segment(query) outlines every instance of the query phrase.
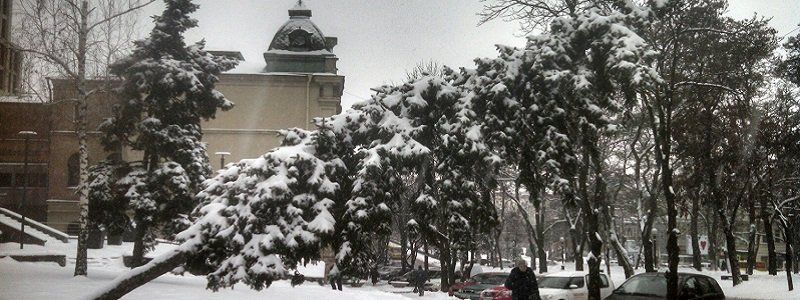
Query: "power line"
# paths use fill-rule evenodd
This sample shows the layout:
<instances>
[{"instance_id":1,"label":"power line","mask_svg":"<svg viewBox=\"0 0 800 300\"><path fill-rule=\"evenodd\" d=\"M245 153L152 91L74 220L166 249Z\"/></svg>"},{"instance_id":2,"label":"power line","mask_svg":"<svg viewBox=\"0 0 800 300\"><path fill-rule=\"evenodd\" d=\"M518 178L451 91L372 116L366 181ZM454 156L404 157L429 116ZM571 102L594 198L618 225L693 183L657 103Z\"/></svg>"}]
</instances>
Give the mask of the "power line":
<instances>
[{"instance_id":1,"label":"power line","mask_svg":"<svg viewBox=\"0 0 800 300\"><path fill-rule=\"evenodd\" d=\"M344 93L354 97L358 98L362 100L369 100L367 99L362 97L354 94L348 91L349 90L344 90Z\"/></svg>"}]
</instances>

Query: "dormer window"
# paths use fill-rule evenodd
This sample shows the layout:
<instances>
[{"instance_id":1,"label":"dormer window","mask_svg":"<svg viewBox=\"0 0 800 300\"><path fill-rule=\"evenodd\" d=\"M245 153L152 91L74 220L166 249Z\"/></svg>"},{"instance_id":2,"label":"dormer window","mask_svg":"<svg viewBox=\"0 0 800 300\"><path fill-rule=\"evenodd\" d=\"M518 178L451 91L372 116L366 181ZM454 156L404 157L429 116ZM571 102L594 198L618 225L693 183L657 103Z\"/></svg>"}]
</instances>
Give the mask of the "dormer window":
<instances>
[{"instance_id":1,"label":"dormer window","mask_svg":"<svg viewBox=\"0 0 800 300\"><path fill-rule=\"evenodd\" d=\"M312 34L302 29L296 29L289 34L289 40L291 48L294 48L298 50L306 49L308 46L308 38Z\"/></svg>"}]
</instances>

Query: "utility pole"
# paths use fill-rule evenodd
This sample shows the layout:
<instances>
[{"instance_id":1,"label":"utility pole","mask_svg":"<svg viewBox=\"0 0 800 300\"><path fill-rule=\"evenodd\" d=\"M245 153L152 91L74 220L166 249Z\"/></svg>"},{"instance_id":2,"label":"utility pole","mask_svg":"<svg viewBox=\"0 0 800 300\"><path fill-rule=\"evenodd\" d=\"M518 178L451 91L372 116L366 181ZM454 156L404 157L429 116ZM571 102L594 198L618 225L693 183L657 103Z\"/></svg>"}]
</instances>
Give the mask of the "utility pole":
<instances>
[{"instance_id":1,"label":"utility pole","mask_svg":"<svg viewBox=\"0 0 800 300\"><path fill-rule=\"evenodd\" d=\"M20 249L23 249L24 245L25 227L26 218L23 209L24 203L26 202L27 190L29 179L28 169L29 147L29 141L32 136L36 136L38 134L33 131L21 131L17 134L24 137L24 150L23 171L24 175L23 182L22 196L18 208L21 217L20 232L19 239Z\"/></svg>"}]
</instances>

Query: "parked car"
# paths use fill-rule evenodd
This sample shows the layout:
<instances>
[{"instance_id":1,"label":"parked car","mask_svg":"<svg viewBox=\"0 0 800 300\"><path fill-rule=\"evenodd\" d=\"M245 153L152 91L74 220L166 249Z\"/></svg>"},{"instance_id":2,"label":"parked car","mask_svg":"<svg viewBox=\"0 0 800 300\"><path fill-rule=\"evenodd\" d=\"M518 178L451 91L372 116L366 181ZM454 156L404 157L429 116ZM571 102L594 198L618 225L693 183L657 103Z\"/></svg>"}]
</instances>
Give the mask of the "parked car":
<instances>
[{"instance_id":1,"label":"parked car","mask_svg":"<svg viewBox=\"0 0 800 300\"><path fill-rule=\"evenodd\" d=\"M512 300L512 293L509 289L505 288L502 284L501 286L497 286L492 288L486 289L481 292L479 300Z\"/></svg>"},{"instance_id":2,"label":"parked car","mask_svg":"<svg viewBox=\"0 0 800 300\"><path fill-rule=\"evenodd\" d=\"M401 267L393 266L380 266L378 269L379 276L380 280L385 280L387 281L392 279L400 275L402 275L402 269Z\"/></svg>"},{"instance_id":3,"label":"parked car","mask_svg":"<svg viewBox=\"0 0 800 300\"><path fill-rule=\"evenodd\" d=\"M588 289L587 284L589 280L588 272L584 271L575 271L573 272L561 272L553 273L542 276L539 280L539 287L540 295L543 300L580 300L588 298ZM605 298L611 294L615 288L614 284L606 274L599 274L601 281L601 299Z\"/></svg>"},{"instance_id":4,"label":"parked car","mask_svg":"<svg viewBox=\"0 0 800 300\"><path fill-rule=\"evenodd\" d=\"M411 286L410 280L414 270L409 271L402 275L394 277L387 282L391 285L396 288L403 288ZM428 272L428 282L425 283L425 289L429 291L433 291L438 290L438 284L430 281L441 277L441 270L430 269Z\"/></svg>"},{"instance_id":5,"label":"parked car","mask_svg":"<svg viewBox=\"0 0 800 300\"><path fill-rule=\"evenodd\" d=\"M468 281L463 284L462 287L453 293L457 298L463 299L478 300L484 290L504 285L506 279L510 274L506 272L488 272L486 273L477 274Z\"/></svg>"},{"instance_id":6,"label":"parked car","mask_svg":"<svg viewBox=\"0 0 800 300\"><path fill-rule=\"evenodd\" d=\"M560 272L547 274L537 278L541 300L580 300L588 298L588 290L586 284L588 281L588 272L577 271L573 272ZM502 286L483 291L479 300L511 300L511 291ZM600 274L601 280L601 299L610 295L614 289L614 283L604 274Z\"/></svg>"},{"instance_id":7,"label":"parked car","mask_svg":"<svg viewBox=\"0 0 800 300\"><path fill-rule=\"evenodd\" d=\"M625 300L654 299L665 299L667 295L667 281L664 272L643 273L633 276L627 280L614 291L606 300ZM725 295L716 280L706 275L689 273L678 273L679 281L678 299L682 300L699 299L707 299L712 300L721 299L725 299Z\"/></svg>"}]
</instances>

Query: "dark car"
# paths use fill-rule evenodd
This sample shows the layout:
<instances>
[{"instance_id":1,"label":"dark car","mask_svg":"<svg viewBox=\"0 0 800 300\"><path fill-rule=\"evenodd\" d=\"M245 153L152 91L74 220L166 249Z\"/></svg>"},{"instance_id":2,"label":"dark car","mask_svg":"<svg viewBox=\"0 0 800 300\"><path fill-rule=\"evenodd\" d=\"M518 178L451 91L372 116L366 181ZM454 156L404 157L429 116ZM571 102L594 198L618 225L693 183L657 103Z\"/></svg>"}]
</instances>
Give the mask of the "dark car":
<instances>
[{"instance_id":1,"label":"dark car","mask_svg":"<svg viewBox=\"0 0 800 300\"><path fill-rule=\"evenodd\" d=\"M476 300L480 298L480 295L483 290L503 285L506 279L509 275L509 273L501 272L489 272L487 273L481 273L474 276L457 291L454 291L454 296L461 299L467 299Z\"/></svg>"},{"instance_id":2,"label":"dark car","mask_svg":"<svg viewBox=\"0 0 800 300\"><path fill-rule=\"evenodd\" d=\"M412 274L416 271L412 270L407 272L404 274L391 278L388 282L391 285L396 288L402 288L412 286L411 282ZM434 269L428 269L428 282L425 283L425 289L431 291L435 290L438 286L430 282L432 279L441 278L441 271Z\"/></svg>"},{"instance_id":3,"label":"dark car","mask_svg":"<svg viewBox=\"0 0 800 300\"><path fill-rule=\"evenodd\" d=\"M644 299L666 299L667 293L667 280L663 272L644 273L633 276L620 285L606 300L620 300L625 299L629 300ZM706 275L689 273L678 273L679 281L678 299L682 300L701 299L717 300L718 299L725 299L725 295L716 280Z\"/></svg>"}]
</instances>

